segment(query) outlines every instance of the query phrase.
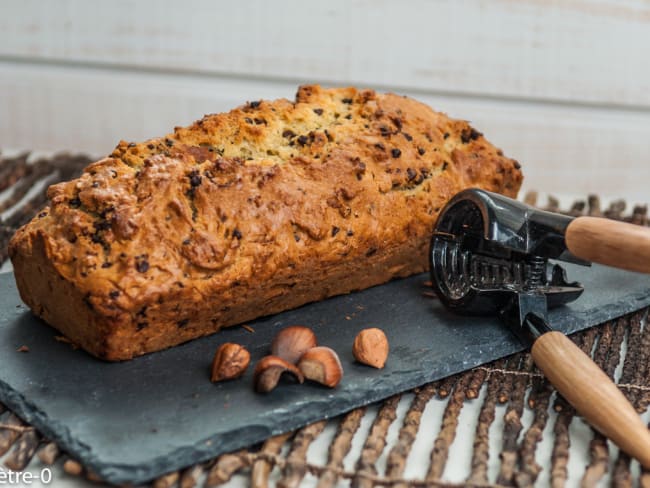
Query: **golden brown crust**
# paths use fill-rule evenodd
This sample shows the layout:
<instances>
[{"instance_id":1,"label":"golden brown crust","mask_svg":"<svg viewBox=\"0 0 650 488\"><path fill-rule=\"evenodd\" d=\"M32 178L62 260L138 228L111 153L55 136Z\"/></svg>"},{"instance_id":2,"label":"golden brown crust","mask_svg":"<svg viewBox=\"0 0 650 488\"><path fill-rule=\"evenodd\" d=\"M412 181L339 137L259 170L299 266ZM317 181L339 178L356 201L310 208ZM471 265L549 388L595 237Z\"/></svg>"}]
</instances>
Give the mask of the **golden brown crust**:
<instances>
[{"instance_id":1,"label":"golden brown crust","mask_svg":"<svg viewBox=\"0 0 650 488\"><path fill-rule=\"evenodd\" d=\"M15 234L9 247L21 296L34 312L91 353L107 360L127 359L215 332L220 328L324 298L381 283L393 278L424 271L429 237L441 206L460 189L474 186L515 196L523 179L517 162L507 158L465 122L453 120L412 99L351 88L336 89L302 86L294 103L285 100L253 102L225 114L209 115L187 128L176 128L172 135L138 144L120 143L109 157L90 165L79 179L50 187L51 206Z\"/></svg>"}]
</instances>

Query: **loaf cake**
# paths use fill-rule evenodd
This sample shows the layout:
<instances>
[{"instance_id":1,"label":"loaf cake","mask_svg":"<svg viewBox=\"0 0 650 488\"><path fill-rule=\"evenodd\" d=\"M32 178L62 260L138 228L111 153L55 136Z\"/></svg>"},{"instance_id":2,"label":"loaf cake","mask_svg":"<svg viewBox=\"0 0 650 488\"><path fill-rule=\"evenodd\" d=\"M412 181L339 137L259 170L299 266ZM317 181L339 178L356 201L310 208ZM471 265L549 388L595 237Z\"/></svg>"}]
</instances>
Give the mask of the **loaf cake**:
<instances>
[{"instance_id":1,"label":"loaf cake","mask_svg":"<svg viewBox=\"0 0 650 488\"><path fill-rule=\"evenodd\" d=\"M20 296L33 312L91 354L106 360L123 360L162 349L262 316L425 271L430 237L438 213L450 197L462 189L473 186L515 197L522 180L519 163L506 157L465 121L454 120L408 97L351 88L325 89L318 86L301 86L295 100L252 101L227 113L208 115L186 128L177 127L167 136L138 143L120 142L111 155L88 166L80 178L49 187L50 205L16 233L9 246Z\"/></svg>"}]
</instances>

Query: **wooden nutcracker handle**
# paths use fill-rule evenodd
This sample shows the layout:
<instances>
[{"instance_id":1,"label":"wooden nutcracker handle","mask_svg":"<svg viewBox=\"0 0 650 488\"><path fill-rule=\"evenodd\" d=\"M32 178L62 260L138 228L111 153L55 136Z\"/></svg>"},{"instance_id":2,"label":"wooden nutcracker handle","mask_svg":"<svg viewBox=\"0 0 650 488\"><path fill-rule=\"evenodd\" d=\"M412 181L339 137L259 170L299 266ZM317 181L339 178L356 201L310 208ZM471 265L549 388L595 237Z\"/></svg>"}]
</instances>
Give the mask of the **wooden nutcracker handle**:
<instances>
[{"instance_id":1,"label":"wooden nutcracker handle","mask_svg":"<svg viewBox=\"0 0 650 488\"><path fill-rule=\"evenodd\" d=\"M551 383L563 396L592 426L614 442L621 449L637 460L646 468L650 468L650 432L633 407L614 383L588 356L563 334L553 330L542 335L533 343L532 354L534 361Z\"/></svg>"},{"instance_id":2,"label":"wooden nutcracker handle","mask_svg":"<svg viewBox=\"0 0 650 488\"><path fill-rule=\"evenodd\" d=\"M650 228L596 217L578 217L571 222L567 228L565 236L566 245L570 252L579 258L632 271L650 273Z\"/></svg>"}]
</instances>

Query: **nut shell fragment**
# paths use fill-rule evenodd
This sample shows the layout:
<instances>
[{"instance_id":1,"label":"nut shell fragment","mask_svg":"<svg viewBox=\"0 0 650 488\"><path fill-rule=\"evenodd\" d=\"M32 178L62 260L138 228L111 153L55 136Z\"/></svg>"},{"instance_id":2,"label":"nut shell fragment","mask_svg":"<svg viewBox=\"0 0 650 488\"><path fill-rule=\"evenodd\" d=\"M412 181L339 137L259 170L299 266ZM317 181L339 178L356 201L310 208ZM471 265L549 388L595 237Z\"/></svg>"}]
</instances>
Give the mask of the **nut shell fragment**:
<instances>
[{"instance_id":1,"label":"nut shell fragment","mask_svg":"<svg viewBox=\"0 0 650 488\"><path fill-rule=\"evenodd\" d=\"M262 393L267 393L271 391L278 385L281 376L285 373L292 375L299 383L303 383L304 379L303 375L299 369L293 364L279 357L271 355L263 357L256 365L253 376L254 386L256 391Z\"/></svg>"},{"instance_id":2,"label":"nut shell fragment","mask_svg":"<svg viewBox=\"0 0 650 488\"><path fill-rule=\"evenodd\" d=\"M342 378L343 374L342 366L338 356L331 348L321 346L312 348L305 352L300 359L298 363L298 367L304 376L306 378L332 388L338 385Z\"/></svg>"},{"instance_id":3,"label":"nut shell fragment","mask_svg":"<svg viewBox=\"0 0 650 488\"><path fill-rule=\"evenodd\" d=\"M272 355L282 358L291 363L296 364L305 351L317 346L316 336L312 330L306 327L297 325L284 328L275 336L271 346L271 351Z\"/></svg>"}]
</instances>

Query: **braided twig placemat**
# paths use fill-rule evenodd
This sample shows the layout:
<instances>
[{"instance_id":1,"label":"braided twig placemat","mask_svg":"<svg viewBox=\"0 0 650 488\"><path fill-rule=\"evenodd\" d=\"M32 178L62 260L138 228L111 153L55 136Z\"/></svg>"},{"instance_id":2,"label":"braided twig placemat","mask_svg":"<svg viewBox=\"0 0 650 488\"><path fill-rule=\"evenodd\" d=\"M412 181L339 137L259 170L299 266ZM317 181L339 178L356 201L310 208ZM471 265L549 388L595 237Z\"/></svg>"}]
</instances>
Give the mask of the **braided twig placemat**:
<instances>
[{"instance_id":1,"label":"braided twig placemat","mask_svg":"<svg viewBox=\"0 0 650 488\"><path fill-rule=\"evenodd\" d=\"M341 417L312 424L294 432L271 438L259 446L221 456L208 462L171 473L151 482L156 487L216 486L242 474L257 488L273 483L286 488L299 486L309 477L313 485L322 488L343 484L355 487L388 486L410 487L425 486L533 486L543 469L549 470L548 481L553 486L564 486L569 476L570 426L577 413L553 389L535 367L529 354L520 353L390 398L374 406L356 409ZM574 335L572 339L612 377L641 414L650 406L650 327L646 327L648 310L643 310ZM85 157L63 154L28 163L28 153L12 158L0 158L0 214L6 218L0 220L0 267L7 259L7 243L14 231L29 220L46 202L45 190L27 192L45 178L49 184L76 177L91 160ZM27 468L34 459L45 465L59 464L66 473L98 481L96 476L64 453L0 404L0 454L8 468L19 471ZM615 486L650 486L650 471L637 468L628 456L613 449L602 435L591 430L588 461L580 477L581 486L594 486L609 476ZM450 452L457 437L460 416L469 402L479 402L472 445L469 471L463 483L445 482L445 470L452 462ZM624 200L615 201L603 211L597 196L590 196L586 201L577 201L567 213L574 215L598 215L648 226L647 206L637 206L628 214ZM425 476L417 478L406 476L412 452L418 439L434 436ZM423 432L422 423L426 407L436 400L445 400L437 433ZM334 432L328 443L328 454L323 463L309 460L308 450L327 429ZM544 431L552 433L550 466L538 465L539 447ZM545 209L560 211L557 200L550 197ZM491 442L495 435L501 438L500 451L495 453ZM495 432L497 415L504 410L501 432ZM533 192L525 197L529 204L536 204L537 196ZM500 461L498 470L489 470L497 453ZM368 416L373 417L367 430L359 428ZM400 400L411 402L399 416ZM395 439L389 439L391 426L396 433ZM355 441L359 452L352 453Z\"/></svg>"}]
</instances>

